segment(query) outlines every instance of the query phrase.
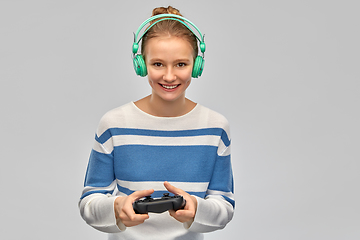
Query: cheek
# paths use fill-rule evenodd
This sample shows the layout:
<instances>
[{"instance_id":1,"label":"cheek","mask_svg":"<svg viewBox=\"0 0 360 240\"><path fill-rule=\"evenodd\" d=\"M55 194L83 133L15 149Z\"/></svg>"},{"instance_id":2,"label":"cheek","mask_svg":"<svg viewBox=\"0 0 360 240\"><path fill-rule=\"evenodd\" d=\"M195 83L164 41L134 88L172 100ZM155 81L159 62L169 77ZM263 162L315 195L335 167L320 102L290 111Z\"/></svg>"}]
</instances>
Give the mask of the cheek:
<instances>
[{"instance_id":1,"label":"cheek","mask_svg":"<svg viewBox=\"0 0 360 240\"><path fill-rule=\"evenodd\" d=\"M149 81L153 81L152 82L161 80L162 79L162 75L161 72L157 71L153 71L148 69L148 77Z\"/></svg>"},{"instance_id":2,"label":"cheek","mask_svg":"<svg viewBox=\"0 0 360 240\"><path fill-rule=\"evenodd\" d=\"M162 76L153 72L148 72L148 79L149 85L153 88L157 87L158 86L158 82L160 82L162 78Z\"/></svg>"},{"instance_id":3,"label":"cheek","mask_svg":"<svg viewBox=\"0 0 360 240\"><path fill-rule=\"evenodd\" d=\"M192 69L188 70L190 71L182 72L184 73L179 76L182 80L183 78L184 83L188 85L189 84L190 84L192 77Z\"/></svg>"},{"instance_id":4,"label":"cheek","mask_svg":"<svg viewBox=\"0 0 360 240\"><path fill-rule=\"evenodd\" d=\"M147 74L149 84L151 85L149 86L153 86L154 84L154 79L153 75L149 72L148 71L148 76Z\"/></svg>"},{"instance_id":5,"label":"cheek","mask_svg":"<svg viewBox=\"0 0 360 240\"><path fill-rule=\"evenodd\" d=\"M155 83L154 82L149 76L148 81L151 88L155 88L153 87L157 84Z\"/></svg>"},{"instance_id":6,"label":"cheek","mask_svg":"<svg viewBox=\"0 0 360 240\"><path fill-rule=\"evenodd\" d=\"M186 88L190 85L191 81L191 77L190 80L187 81L185 85L186 85Z\"/></svg>"}]
</instances>

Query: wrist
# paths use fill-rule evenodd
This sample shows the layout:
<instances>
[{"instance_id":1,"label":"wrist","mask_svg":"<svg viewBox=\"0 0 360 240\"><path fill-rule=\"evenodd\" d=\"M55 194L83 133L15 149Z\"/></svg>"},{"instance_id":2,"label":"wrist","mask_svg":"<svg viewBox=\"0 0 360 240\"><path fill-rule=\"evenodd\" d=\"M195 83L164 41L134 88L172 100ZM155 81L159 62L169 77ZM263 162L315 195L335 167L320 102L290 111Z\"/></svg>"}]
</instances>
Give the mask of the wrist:
<instances>
[{"instance_id":1,"label":"wrist","mask_svg":"<svg viewBox=\"0 0 360 240\"><path fill-rule=\"evenodd\" d=\"M121 209L123 204L122 204L124 199L125 198L120 196L116 198L114 202L114 210L116 219L118 219L120 214Z\"/></svg>"}]
</instances>

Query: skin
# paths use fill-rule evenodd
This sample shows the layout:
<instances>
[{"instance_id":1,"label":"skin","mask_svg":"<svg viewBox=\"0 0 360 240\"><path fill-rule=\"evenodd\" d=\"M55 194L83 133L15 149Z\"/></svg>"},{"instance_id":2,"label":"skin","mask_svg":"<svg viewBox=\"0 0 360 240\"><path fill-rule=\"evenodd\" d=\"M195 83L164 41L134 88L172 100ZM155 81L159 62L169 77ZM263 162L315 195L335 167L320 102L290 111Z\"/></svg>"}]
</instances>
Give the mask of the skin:
<instances>
[{"instance_id":1,"label":"skin","mask_svg":"<svg viewBox=\"0 0 360 240\"><path fill-rule=\"evenodd\" d=\"M181 116L191 111L197 105L185 97L185 92L191 82L191 75L194 61L193 50L189 42L181 38L172 36L165 35L158 37L149 39L146 44L145 53L145 60L148 72L148 81L152 89L152 94L135 102L136 106L146 113L156 116L163 117L176 117ZM130 195L125 197L117 197L114 203L114 207L116 219L121 221L125 226L129 227L139 225L149 218L149 214L135 214L132 205L135 201L143 197L151 195L154 191L152 188L147 190L137 191ZM193 222L197 208L197 201L195 197L165 181L163 186L170 192L176 195L182 195L186 201L186 207L177 211L170 210L168 214L180 222Z\"/></svg>"},{"instance_id":2,"label":"skin","mask_svg":"<svg viewBox=\"0 0 360 240\"><path fill-rule=\"evenodd\" d=\"M151 195L155 191L152 189L147 190L137 191L130 195L125 197L117 197L114 203L114 207L116 219L120 219L123 224L127 227L135 226L141 224L150 217L148 214L137 214L134 212L132 204L137 200L143 197ZM186 222L192 222L195 216L197 208L197 201L195 197L189 194L181 189L175 187L168 182L164 182L164 185L167 190L175 195L182 195L186 202L184 209L176 210L178 211L169 210L169 214L178 221L183 223Z\"/></svg>"},{"instance_id":3,"label":"skin","mask_svg":"<svg viewBox=\"0 0 360 240\"><path fill-rule=\"evenodd\" d=\"M140 109L154 116L167 117L176 117L186 114L194 108L196 104L185 97L185 92L191 82L191 75L194 61L193 50L189 42L179 37L167 36L162 36L160 37L152 38L147 41L145 51L145 60L148 72L148 80L152 90L152 94L134 103L140 108ZM161 86L163 85L170 86L177 86L175 90L170 91Z\"/></svg>"}]
</instances>

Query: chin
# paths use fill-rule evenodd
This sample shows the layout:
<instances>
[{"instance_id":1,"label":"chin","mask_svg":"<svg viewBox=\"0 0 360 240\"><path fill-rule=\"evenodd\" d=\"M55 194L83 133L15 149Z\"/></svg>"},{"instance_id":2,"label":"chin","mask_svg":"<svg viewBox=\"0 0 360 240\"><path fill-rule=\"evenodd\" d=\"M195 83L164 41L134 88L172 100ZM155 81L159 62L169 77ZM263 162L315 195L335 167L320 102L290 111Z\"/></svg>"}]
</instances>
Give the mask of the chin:
<instances>
[{"instance_id":1,"label":"chin","mask_svg":"<svg viewBox=\"0 0 360 240\"><path fill-rule=\"evenodd\" d=\"M155 92L153 92L153 95L157 96L157 98L158 98L165 102L173 103L177 101L185 98L185 93L177 94L171 93L159 94Z\"/></svg>"}]
</instances>

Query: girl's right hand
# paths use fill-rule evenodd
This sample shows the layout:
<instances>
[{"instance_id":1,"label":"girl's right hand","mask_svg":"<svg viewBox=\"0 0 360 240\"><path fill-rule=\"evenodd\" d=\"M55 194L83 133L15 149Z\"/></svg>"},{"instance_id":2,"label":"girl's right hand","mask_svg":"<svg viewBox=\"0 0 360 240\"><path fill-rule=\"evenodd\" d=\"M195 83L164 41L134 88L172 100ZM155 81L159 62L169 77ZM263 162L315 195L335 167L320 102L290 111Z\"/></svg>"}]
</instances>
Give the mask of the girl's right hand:
<instances>
[{"instance_id":1,"label":"girl's right hand","mask_svg":"<svg viewBox=\"0 0 360 240\"><path fill-rule=\"evenodd\" d=\"M120 219L123 224L127 227L135 226L140 224L144 222L145 220L149 218L148 214L136 214L133 209L133 203L137 200L143 197L151 195L154 191L153 189L149 189L151 190L147 190L137 191L128 196L124 197L117 197L115 200L114 204L115 216L118 221Z\"/></svg>"}]
</instances>

